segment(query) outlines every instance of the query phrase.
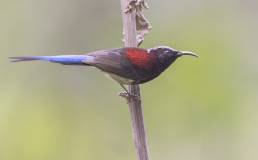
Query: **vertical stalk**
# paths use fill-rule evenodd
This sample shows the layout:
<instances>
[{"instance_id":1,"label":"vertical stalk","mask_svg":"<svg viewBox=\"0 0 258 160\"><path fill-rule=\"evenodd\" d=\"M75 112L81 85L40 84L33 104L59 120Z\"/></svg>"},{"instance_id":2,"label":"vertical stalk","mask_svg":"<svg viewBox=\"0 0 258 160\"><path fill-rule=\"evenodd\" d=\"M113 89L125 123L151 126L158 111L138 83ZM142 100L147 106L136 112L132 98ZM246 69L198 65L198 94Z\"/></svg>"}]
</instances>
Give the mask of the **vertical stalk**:
<instances>
[{"instance_id":1,"label":"vertical stalk","mask_svg":"<svg viewBox=\"0 0 258 160\"><path fill-rule=\"evenodd\" d=\"M128 102L131 118L132 127L133 135L134 142L138 158L138 160L149 160L148 153L148 148L146 140L146 136L143 118L142 108L141 103L140 86L138 85L129 85L129 90L130 94L134 95L138 95L139 99L132 98L128 98ZM127 47L137 47L137 42L136 35L137 37L136 26L136 14L135 10L125 13L125 11L127 7L131 0L121 0L122 17L123 21L124 46Z\"/></svg>"}]
</instances>

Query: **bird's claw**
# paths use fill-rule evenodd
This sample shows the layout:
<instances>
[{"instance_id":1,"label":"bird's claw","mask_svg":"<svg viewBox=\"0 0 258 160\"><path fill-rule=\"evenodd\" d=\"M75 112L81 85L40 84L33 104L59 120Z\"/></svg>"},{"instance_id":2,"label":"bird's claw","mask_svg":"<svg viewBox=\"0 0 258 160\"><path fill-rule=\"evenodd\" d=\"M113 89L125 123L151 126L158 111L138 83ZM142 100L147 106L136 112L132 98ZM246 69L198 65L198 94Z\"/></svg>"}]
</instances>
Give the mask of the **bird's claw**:
<instances>
[{"instance_id":1,"label":"bird's claw","mask_svg":"<svg viewBox=\"0 0 258 160\"><path fill-rule=\"evenodd\" d=\"M135 100L140 101L140 96L128 93L129 92L123 91L125 92L120 92L119 95L120 96L127 99L128 101Z\"/></svg>"}]
</instances>

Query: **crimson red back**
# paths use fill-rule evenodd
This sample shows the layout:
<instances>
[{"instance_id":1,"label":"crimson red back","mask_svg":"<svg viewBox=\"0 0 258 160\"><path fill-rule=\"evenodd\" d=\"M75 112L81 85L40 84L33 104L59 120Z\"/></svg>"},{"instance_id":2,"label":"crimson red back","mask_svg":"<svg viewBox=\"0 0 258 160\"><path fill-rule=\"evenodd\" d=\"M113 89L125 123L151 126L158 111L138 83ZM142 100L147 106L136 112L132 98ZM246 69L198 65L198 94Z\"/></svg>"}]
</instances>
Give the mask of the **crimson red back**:
<instances>
[{"instance_id":1,"label":"crimson red back","mask_svg":"<svg viewBox=\"0 0 258 160\"><path fill-rule=\"evenodd\" d=\"M157 63L157 59L156 55L148 53L148 51L144 49L136 48L126 48L126 55L129 61L133 64L140 68L147 70L151 70L155 65Z\"/></svg>"}]
</instances>

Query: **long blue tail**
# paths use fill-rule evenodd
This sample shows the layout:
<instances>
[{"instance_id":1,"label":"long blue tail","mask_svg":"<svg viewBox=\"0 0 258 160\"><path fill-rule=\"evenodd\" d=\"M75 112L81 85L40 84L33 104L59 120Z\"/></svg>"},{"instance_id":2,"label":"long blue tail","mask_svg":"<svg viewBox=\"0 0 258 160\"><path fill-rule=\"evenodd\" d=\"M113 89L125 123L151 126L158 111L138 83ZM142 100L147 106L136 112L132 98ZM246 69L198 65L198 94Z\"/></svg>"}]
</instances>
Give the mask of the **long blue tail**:
<instances>
[{"instance_id":1,"label":"long blue tail","mask_svg":"<svg viewBox=\"0 0 258 160\"><path fill-rule=\"evenodd\" d=\"M42 60L51 62L58 63L66 65L83 65L87 64L84 62L88 62L93 61L93 59L94 57L86 55L59 55L57 56L33 56L15 57L8 57L13 60L10 61L13 62L29 61L36 60Z\"/></svg>"}]
</instances>

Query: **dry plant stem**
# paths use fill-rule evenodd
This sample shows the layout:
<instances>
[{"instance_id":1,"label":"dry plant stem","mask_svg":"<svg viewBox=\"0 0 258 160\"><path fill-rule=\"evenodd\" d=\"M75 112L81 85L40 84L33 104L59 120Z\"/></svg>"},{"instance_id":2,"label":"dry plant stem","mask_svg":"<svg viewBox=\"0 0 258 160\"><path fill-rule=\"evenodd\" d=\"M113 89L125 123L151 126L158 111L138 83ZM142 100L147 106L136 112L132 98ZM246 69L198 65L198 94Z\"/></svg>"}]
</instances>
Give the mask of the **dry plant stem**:
<instances>
[{"instance_id":1,"label":"dry plant stem","mask_svg":"<svg viewBox=\"0 0 258 160\"><path fill-rule=\"evenodd\" d=\"M130 112L131 116L133 135L135 146L137 152L138 160L148 160L148 149L146 139L146 135L144 125L142 109L140 95L140 89L139 85L129 85L129 91L131 95L134 95L139 96L139 99L133 98L127 98ZM136 17L135 19L136 14L134 10L130 12L125 12L128 5L131 0L121 0L121 7L122 11L123 25L124 43L125 47L137 47L137 43L136 34L137 36L136 27Z\"/></svg>"}]
</instances>

